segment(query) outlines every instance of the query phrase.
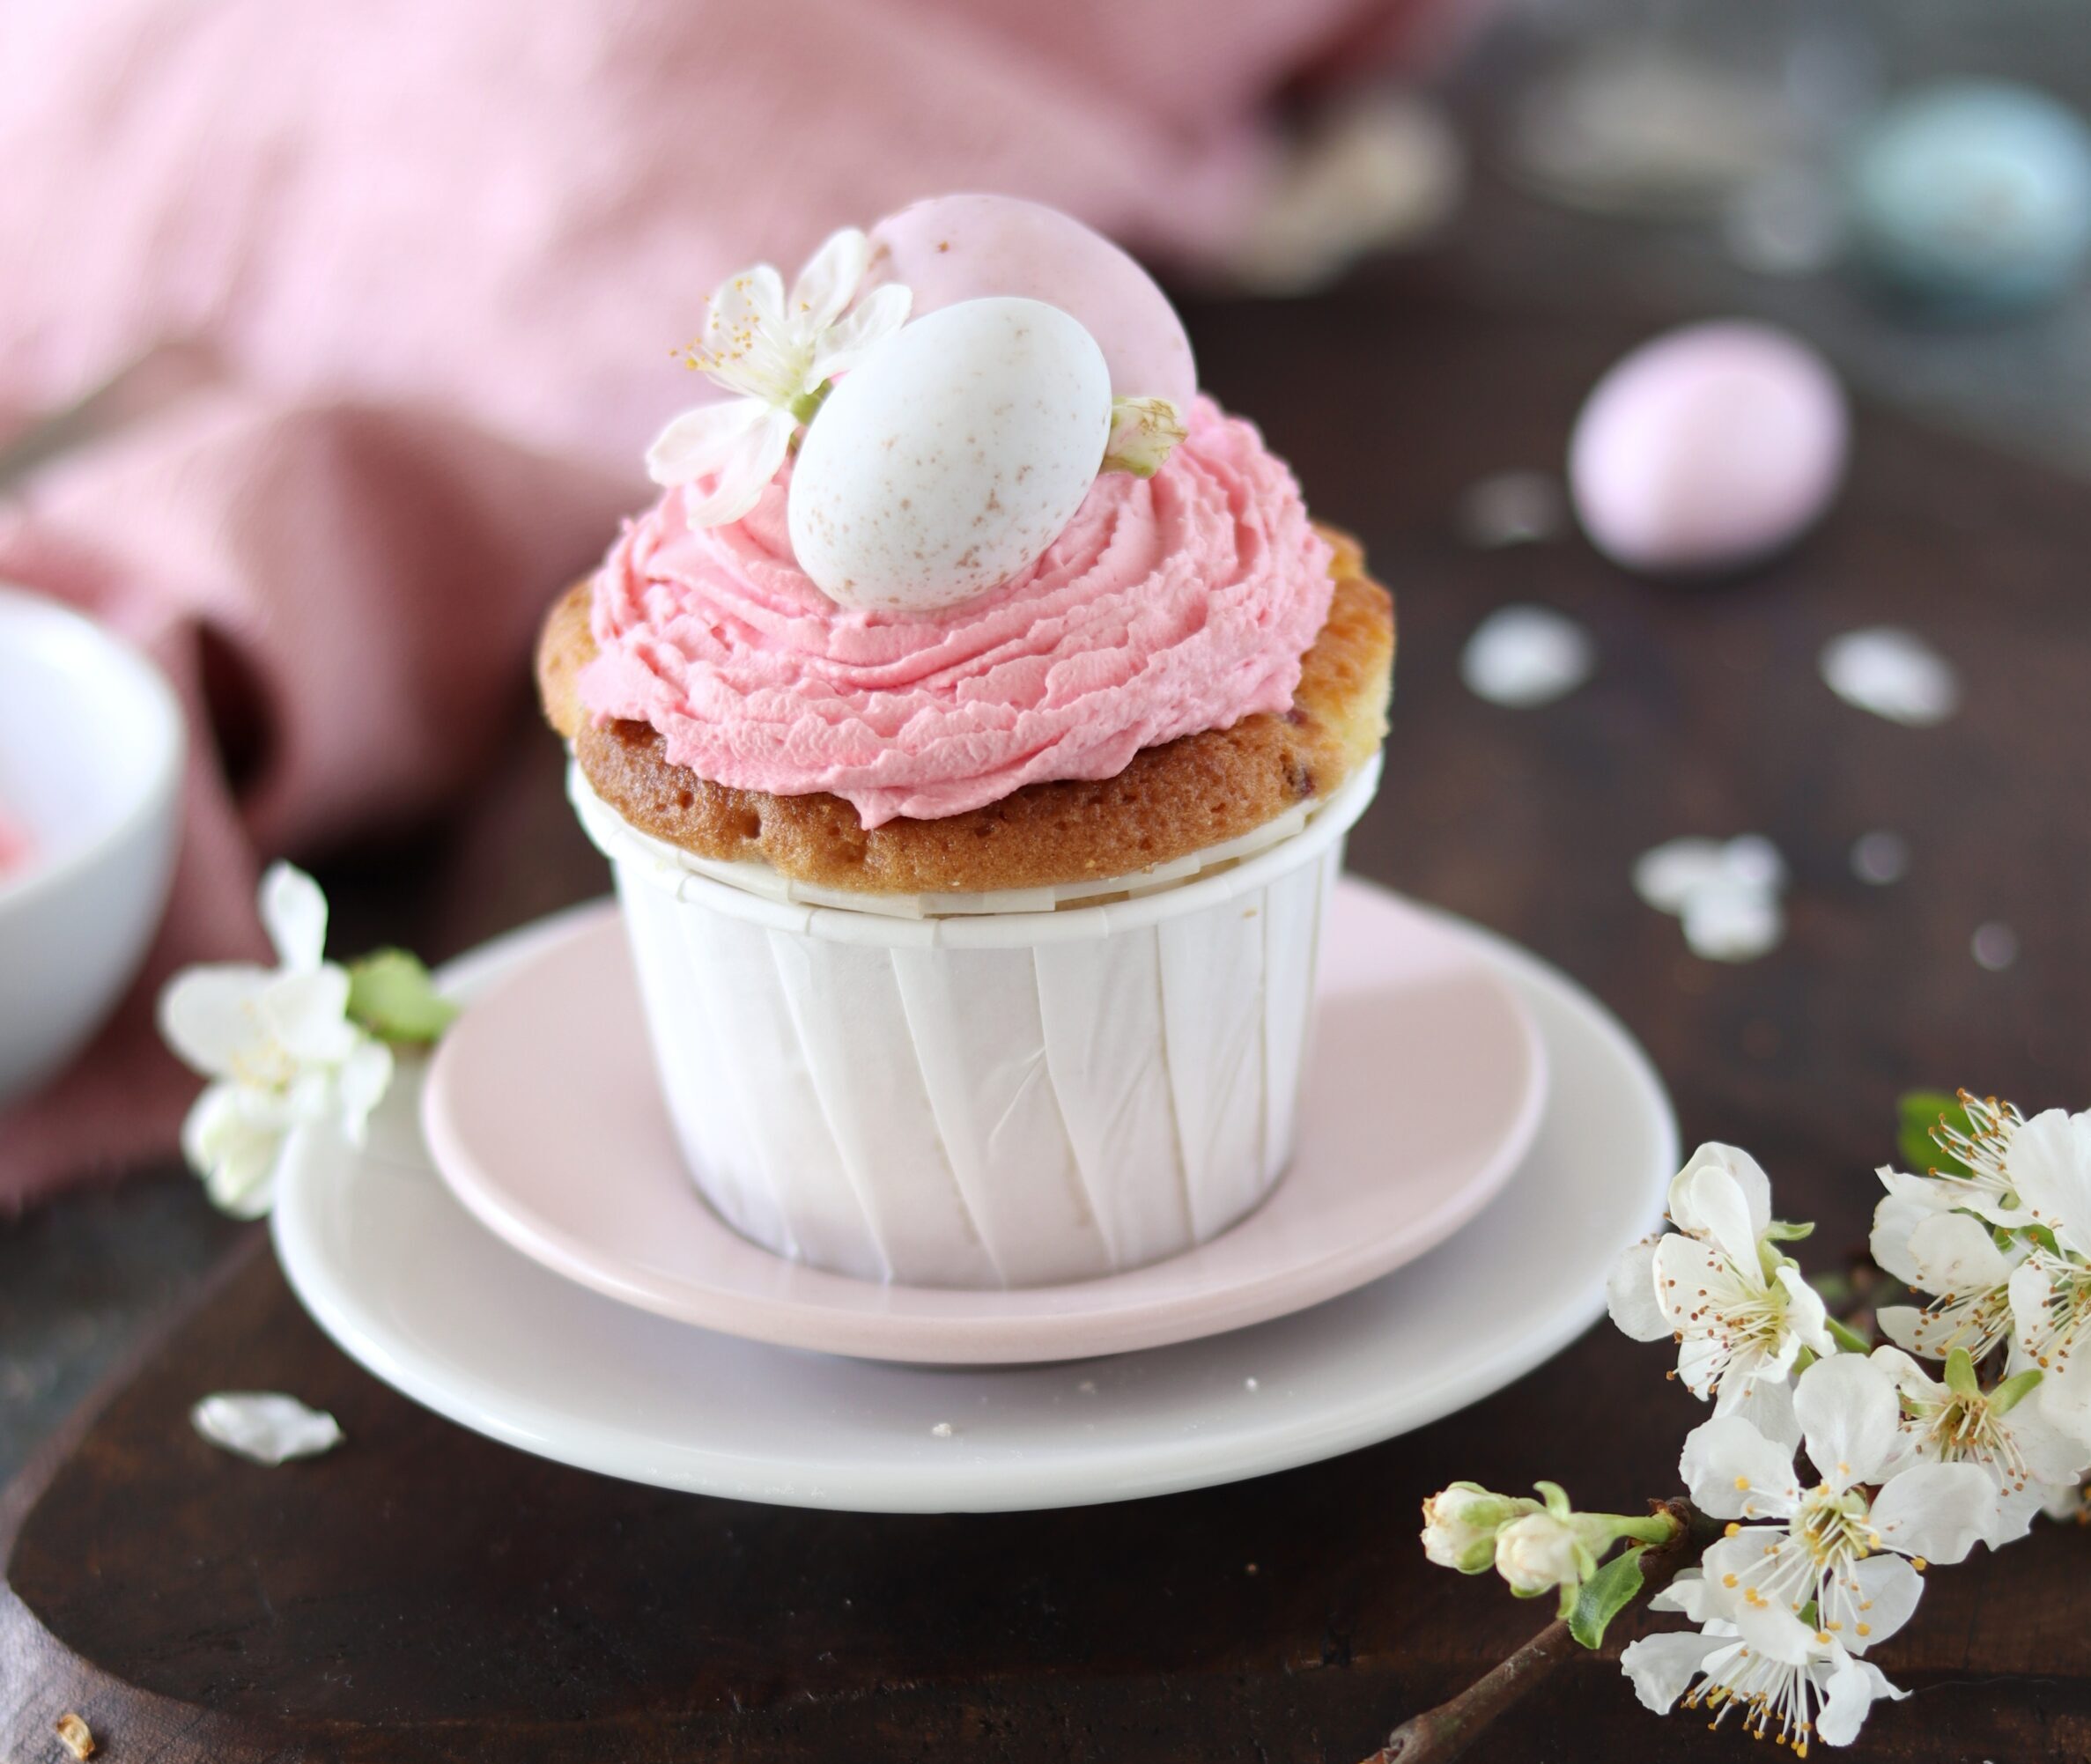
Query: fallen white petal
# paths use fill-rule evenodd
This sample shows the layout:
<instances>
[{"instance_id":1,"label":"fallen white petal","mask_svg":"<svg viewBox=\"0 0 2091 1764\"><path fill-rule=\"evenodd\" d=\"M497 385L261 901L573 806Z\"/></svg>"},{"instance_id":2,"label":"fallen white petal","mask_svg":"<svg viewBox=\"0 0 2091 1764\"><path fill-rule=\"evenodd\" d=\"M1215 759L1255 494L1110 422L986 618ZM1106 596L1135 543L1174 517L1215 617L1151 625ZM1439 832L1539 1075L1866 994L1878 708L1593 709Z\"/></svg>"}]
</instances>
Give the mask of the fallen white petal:
<instances>
[{"instance_id":1,"label":"fallen white petal","mask_svg":"<svg viewBox=\"0 0 2091 1764\"><path fill-rule=\"evenodd\" d=\"M1979 965L1991 971L1999 971L2013 965L2019 955L2019 941L2014 931L2007 925L1993 921L1979 926L1971 939L1970 952Z\"/></svg>"},{"instance_id":2,"label":"fallen white petal","mask_svg":"<svg viewBox=\"0 0 2091 1764\"><path fill-rule=\"evenodd\" d=\"M1832 640L1821 652L1820 666L1824 681L1846 702L1893 721L1920 727L1941 723L1953 714L1960 704L1957 678L1950 664L1912 632L1892 627L1872 627L1848 633Z\"/></svg>"},{"instance_id":3,"label":"fallen white petal","mask_svg":"<svg viewBox=\"0 0 2091 1764\"><path fill-rule=\"evenodd\" d=\"M1681 912L1688 900L1696 890L1728 881L1725 845L1706 838L1687 838L1672 840L1646 852L1637 862L1632 879L1637 892L1646 904L1659 911L1674 915Z\"/></svg>"},{"instance_id":4,"label":"fallen white petal","mask_svg":"<svg viewBox=\"0 0 2091 1764\"><path fill-rule=\"evenodd\" d=\"M1740 962L1758 958L1777 946L1784 934L1784 915L1776 895L1768 889L1733 883L1723 883L1696 890L1686 903L1681 917L1686 941L1694 953L1710 961Z\"/></svg>"},{"instance_id":5,"label":"fallen white petal","mask_svg":"<svg viewBox=\"0 0 2091 1764\"><path fill-rule=\"evenodd\" d=\"M1851 860L1852 870L1860 880L1874 885L1886 885L1900 880L1907 873L1910 853L1908 843L1900 834L1881 829L1862 836L1852 846Z\"/></svg>"},{"instance_id":6,"label":"fallen white petal","mask_svg":"<svg viewBox=\"0 0 2091 1764\"><path fill-rule=\"evenodd\" d=\"M289 1395L277 1392L218 1392L199 1400L191 1410L190 1420L197 1433L211 1443L261 1465L273 1466L291 1459L321 1454L340 1443L345 1436L332 1414L311 1408Z\"/></svg>"},{"instance_id":7,"label":"fallen white petal","mask_svg":"<svg viewBox=\"0 0 2091 1764\"><path fill-rule=\"evenodd\" d=\"M1484 620L1470 638L1462 655L1461 675L1470 690L1490 702L1514 707L1531 707L1552 702L1582 684L1593 670L1595 648L1584 627L1562 615L1539 606L1518 605L1502 609Z\"/></svg>"},{"instance_id":8,"label":"fallen white petal","mask_svg":"<svg viewBox=\"0 0 2091 1764\"><path fill-rule=\"evenodd\" d=\"M1466 541L1477 548L1492 549L1549 540L1559 536L1567 528L1567 506L1564 490L1556 476L1539 470L1508 470L1478 480L1461 497L1454 519Z\"/></svg>"}]
</instances>

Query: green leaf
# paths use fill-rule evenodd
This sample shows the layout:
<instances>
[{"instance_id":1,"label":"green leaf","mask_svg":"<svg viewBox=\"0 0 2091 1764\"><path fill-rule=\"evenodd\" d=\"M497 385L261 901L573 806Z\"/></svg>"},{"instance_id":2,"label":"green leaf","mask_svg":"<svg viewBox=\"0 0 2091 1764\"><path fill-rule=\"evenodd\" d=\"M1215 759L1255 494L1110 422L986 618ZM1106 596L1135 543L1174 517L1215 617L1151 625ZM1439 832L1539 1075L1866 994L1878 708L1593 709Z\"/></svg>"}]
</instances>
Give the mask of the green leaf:
<instances>
[{"instance_id":1,"label":"green leaf","mask_svg":"<svg viewBox=\"0 0 2091 1764\"><path fill-rule=\"evenodd\" d=\"M1811 1236L1816 1229L1814 1222L1791 1222L1774 1220L1768 1226L1763 1235L1769 1240L1776 1242L1790 1242L1804 1240Z\"/></svg>"},{"instance_id":2,"label":"green leaf","mask_svg":"<svg viewBox=\"0 0 2091 1764\"><path fill-rule=\"evenodd\" d=\"M1944 1092L1917 1091L1904 1094L1898 1101L1899 1123L1898 1148L1904 1168L1918 1173L1933 1169L1944 1176L1967 1176L1966 1166L1940 1148L1932 1137L1932 1129L1943 1122L1964 1133L1971 1131L1971 1123L1956 1096Z\"/></svg>"},{"instance_id":3,"label":"green leaf","mask_svg":"<svg viewBox=\"0 0 2091 1764\"><path fill-rule=\"evenodd\" d=\"M1825 1329L1838 1347L1843 1352L1870 1353L1873 1344L1866 1338L1834 1316L1825 1317Z\"/></svg>"},{"instance_id":4,"label":"green leaf","mask_svg":"<svg viewBox=\"0 0 2091 1764\"><path fill-rule=\"evenodd\" d=\"M438 1038L457 1015L457 1007L438 995L427 967L417 957L404 950L387 948L349 964L351 988L347 1009L349 1017L381 1038L393 1044L425 1044Z\"/></svg>"},{"instance_id":5,"label":"green leaf","mask_svg":"<svg viewBox=\"0 0 2091 1764\"><path fill-rule=\"evenodd\" d=\"M1582 1646L1593 1650L1601 1645L1608 1624L1638 1596L1644 1583L1640 1561L1641 1548L1629 1548L1600 1567L1595 1574L1584 1582L1568 1620L1571 1637Z\"/></svg>"},{"instance_id":6,"label":"green leaf","mask_svg":"<svg viewBox=\"0 0 2091 1764\"><path fill-rule=\"evenodd\" d=\"M1999 1413L2006 1413L2042 1383L2044 1375L2040 1368L2029 1368L1999 1383L1990 1392L1990 1400L1992 1409Z\"/></svg>"}]
</instances>

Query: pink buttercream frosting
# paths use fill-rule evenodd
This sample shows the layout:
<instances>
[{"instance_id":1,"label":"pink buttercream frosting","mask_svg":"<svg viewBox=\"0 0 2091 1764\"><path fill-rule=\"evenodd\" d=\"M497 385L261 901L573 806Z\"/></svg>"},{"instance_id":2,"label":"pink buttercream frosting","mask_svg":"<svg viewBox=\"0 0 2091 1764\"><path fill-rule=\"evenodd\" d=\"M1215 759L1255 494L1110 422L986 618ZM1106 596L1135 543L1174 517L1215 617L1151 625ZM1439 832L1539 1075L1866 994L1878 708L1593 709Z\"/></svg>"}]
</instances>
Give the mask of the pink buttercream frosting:
<instances>
[{"instance_id":1,"label":"pink buttercream frosting","mask_svg":"<svg viewBox=\"0 0 2091 1764\"><path fill-rule=\"evenodd\" d=\"M960 606L913 616L842 608L827 600L794 564L787 531L787 469L741 522L707 529L689 528L676 490L626 527L595 580L592 629L599 653L580 678L582 700L596 718L646 720L663 736L667 759L720 784L784 795L828 792L852 801L868 829L898 816L934 819L994 802L1030 782L1112 777L1141 749L1290 706L1304 653L1327 616L1330 548L1311 528L1295 479L1252 425L1199 399L1185 440L1152 479L1102 475L1069 525L1037 564L1007 584Z\"/></svg>"}]
</instances>

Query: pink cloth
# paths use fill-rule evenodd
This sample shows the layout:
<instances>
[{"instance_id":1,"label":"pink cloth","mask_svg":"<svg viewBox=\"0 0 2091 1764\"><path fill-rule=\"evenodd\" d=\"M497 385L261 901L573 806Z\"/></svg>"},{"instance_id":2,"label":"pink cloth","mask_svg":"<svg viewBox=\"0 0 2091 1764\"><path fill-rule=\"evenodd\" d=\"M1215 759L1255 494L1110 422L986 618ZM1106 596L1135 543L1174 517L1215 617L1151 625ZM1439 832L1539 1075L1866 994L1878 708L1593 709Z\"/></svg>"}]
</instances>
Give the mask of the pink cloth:
<instances>
[{"instance_id":1,"label":"pink cloth","mask_svg":"<svg viewBox=\"0 0 2091 1764\"><path fill-rule=\"evenodd\" d=\"M197 726L185 845L169 919L138 992L81 1067L0 1121L0 1207L168 1148L193 1081L154 1045L146 1005L171 966L258 948L251 893L261 854L307 851L434 808L469 779L522 675L530 632L550 595L599 555L620 511L639 503L643 444L695 388L669 361L719 277L757 256L794 266L827 231L946 188L1006 188L1063 207L1157 256L1193 261L1223 247L1252 208L1270 151L1261 108L1292 76L1343 63L1346 42L1415 48L1459 6L1442 0L618 0L309 4L299 0L0 0L0 244L8 321L0 328L0 414L58 409L157 343L202 341L225 364L225 383L44 468L0 513L0 575L63 595L145 641L176 679Z\"/></svg>"}]
</instances>

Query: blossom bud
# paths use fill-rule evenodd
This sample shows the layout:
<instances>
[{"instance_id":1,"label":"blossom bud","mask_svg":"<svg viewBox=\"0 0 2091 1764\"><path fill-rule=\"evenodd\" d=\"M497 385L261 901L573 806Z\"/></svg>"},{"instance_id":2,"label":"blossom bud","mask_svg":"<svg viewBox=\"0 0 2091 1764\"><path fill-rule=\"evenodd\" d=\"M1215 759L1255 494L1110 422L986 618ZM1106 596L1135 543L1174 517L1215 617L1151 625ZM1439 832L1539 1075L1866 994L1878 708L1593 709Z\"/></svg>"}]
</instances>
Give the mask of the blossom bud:
<instances>
[{"instance_id":1,"label":"blossom bud","mask_svg":"<svg viewBox=\"0 0 2091 1764\"><path fill-rule=\"evenodd\" d=\"M1458 1482L1426 1500L1423 1504L1424 1528L1421 1535L1426 1555L1435 1563L1468 1574L1482 1572L1495 1562L1496 1532L1508 1522L1534 1510L1534 1502L1495 1494L1470 1482Z\"/></svg>"},{"instance_id":2,"label":"blossom bud","mask_svg":"<svg viewBox=\"0 0 2091 1764\"><path fill-rule=\"evenodd\" d=\"M1528 1597L1563 1585L1574 1586L1580 1578L1577 1532L1570 1523L1545 1511L1526 1514L1502 1529L1496 1538L1495 1564L1513 1591Z\"/></svg>"}]
</instances>

